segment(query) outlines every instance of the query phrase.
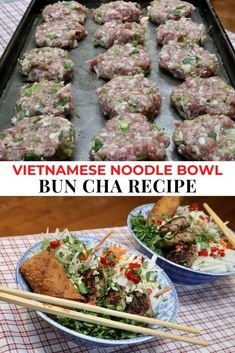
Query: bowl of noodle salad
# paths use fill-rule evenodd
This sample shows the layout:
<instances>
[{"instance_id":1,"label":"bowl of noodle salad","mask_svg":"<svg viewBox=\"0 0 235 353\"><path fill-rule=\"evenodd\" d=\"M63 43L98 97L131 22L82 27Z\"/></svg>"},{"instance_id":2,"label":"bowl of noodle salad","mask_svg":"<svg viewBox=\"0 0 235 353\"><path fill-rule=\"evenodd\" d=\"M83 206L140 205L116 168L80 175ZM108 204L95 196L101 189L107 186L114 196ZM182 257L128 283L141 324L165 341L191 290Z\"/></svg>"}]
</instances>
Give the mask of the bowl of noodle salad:
<instances>
[{"instance_id":1,"label":"bowl of noodle salad","mask_svg":"<svg viewBox=\"0 0 235 353\"><path fill-rule=\"evenodd\" d=\"M42 252L48 251L53 253L53 255L62 267L65 274L86 303L133 314L155 318L166 321L175 321L178 309L178 299L176 291L170 279L156 263L155 255L151 260L136 250L132 249L125 245L109 240L101 242L101 238L94 235L77 235L66 230L62 232L57 231L53 234L46 235L43 242L37 244L26 251L18 262L16 270L16 280L19 288L30 291L31 287L20 271L22 264ZM151 340L152 336L141 335L131 332L60 317L54 317L40 312L36 313L50 324L69 340L91 347L104 346L108 347L138 344ZM106 318L136 325L143 325L143 323L97 314ZM166 293L159 295L164 288L171 288ZM165 328L157 327L160 331Z\"/></svg>"},{"instance_id":2,"label":"bowl of noodle salad","mask_svg":"<svg viewBox=\"0 0 235 353\"><path fill-rule=\"evenodd\" d=\"M131 211L128 217L128 228L135 239L139 249L147 255L157 254L157 264L166 272L173 282L185 285L196 285L213 281L224 276L235 274L235 252L229 243L211 217L206 214L202 211L197 203L178 207L173 217L169 218L162 214L156 223L146 221L155 204L148 204L142 205Z\"/></svg>"}]
</instances>

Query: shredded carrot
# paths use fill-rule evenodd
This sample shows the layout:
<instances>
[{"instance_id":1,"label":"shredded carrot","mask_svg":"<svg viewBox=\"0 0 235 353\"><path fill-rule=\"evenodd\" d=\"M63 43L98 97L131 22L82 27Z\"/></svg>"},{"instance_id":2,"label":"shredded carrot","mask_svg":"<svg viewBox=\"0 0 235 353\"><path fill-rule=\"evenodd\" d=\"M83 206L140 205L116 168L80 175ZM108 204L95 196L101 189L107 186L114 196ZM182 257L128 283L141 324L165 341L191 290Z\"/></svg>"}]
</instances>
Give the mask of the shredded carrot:
<instances>
[{"instance_id":1,"label":"shredded carrot","mask_svg":"<svg viewBox=\"0 0 235 353\"><path fill-rule=\"evenodd\" d=\"M167 288L163 289L159 291L156 295L157 298L171 290L173 289L170 287Z\"/></svg>"},{"instance_id":2,"label":"shredded carrot","mask_svg":"<svg viewBox=\"0 0 235 353\"><path fill-rule=\"evenodd\" d=\"M113 252L115 256L115 258L118 262L121 258L121 256L128 252L128 249L121 248L120 243L119 245L111 244L108 250L109 251Z\"/></svg>"},{"instance_id":3,"label":"shredded carrot","mask_svg":"<svg viewBox=\"0 0 235 353\"><path fill-rule=\"evenodd\" d=\"M109 233L103 237L103 238L94 248L92 252L93 255L103 244L113 233L114 232L111 232Z\"/></svg>"},{"instance_id":4,"label":"shredded carrot","mask_svg":"<svg viewBox=\"0 0 235 353\"><path fill-rule=\"evenodd\" d=\"M227 249L234 249L234 246L229 242L227 243L226 244Z\"/></svg>"},{"instance_id":5,"label":"shredded carrot","mask_svg":"<svg viewBox=\"0 0 235 353\"><path fill-rule=\"evenodd\" d=\"M228 247L228 243L226 243L222 238L221 240L220 238L219 243L222 247L224 249L226 249Z\"/></svg>"}]
</instances>

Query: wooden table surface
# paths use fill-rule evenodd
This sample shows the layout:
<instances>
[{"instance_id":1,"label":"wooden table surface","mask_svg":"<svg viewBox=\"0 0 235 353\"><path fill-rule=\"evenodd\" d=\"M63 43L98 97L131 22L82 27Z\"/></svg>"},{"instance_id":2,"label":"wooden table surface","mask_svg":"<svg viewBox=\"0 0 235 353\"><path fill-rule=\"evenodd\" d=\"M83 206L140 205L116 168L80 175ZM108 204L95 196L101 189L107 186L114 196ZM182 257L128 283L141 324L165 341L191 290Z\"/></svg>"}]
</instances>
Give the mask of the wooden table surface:
<instances>
[{"instance_id":1,"label":"wooden table surface","mask_svg":"<svg viewBox=\"0 0 235 353\"><path fill-rule=\"evenodd\" d=\"M211 0L211 2L217 13L221 21L225 28L233 32L235 32L235 1L233 0Z\"/></svg>"},{"instance_id":2,"label":"wooden table surface","mask_svg":"<svg viewBox=\"0 0 235 353\"><path fill-rule=\"evenodd\" d=\"M58 226L62 231L65 227L71 230L76 230L118 226L125 226L128 213L136 206L157 201L157 197L0 197L0 236L8 236L41 233L47 230L47 226L52 233ZM183 203L188 204L195 202L201 204L206 201L224 221L229 220L231 228L235 229L235 197L185 197Z\"/></svg>"}]
</instances>

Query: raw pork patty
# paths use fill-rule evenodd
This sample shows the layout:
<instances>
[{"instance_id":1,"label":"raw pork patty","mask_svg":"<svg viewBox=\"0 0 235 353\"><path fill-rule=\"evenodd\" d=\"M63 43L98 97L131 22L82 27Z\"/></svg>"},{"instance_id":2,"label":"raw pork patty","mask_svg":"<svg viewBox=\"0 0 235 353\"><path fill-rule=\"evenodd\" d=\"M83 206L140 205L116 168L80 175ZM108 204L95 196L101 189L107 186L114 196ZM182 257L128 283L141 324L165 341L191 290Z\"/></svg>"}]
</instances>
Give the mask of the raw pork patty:
<instances>
[{"instance_id":1,"label":"raw pork patty","mask_svg":"<svg viewBox=\"0 0 235 353\"><path fill-rule=\"evenodd\" d=\"M120 75L133 75L143 73L149 73L151 65L151 60L148 56L145 50L141 45L137 46L137 47L130 43L128 43L124 45L114 45L104 53L99 54L94 58L88 61L91 67L96 73L98 78L111 79L115 76Z\"/></svg>"},{"instance_id":2,"label":"raw pork patty","mask_svg":"<svg viewBox=\"0 0 235 353\"><path fill-rule=\"evenodd\" d=\"M214 75L218 72L219 68L219 64L216 55L209 52L196 44L182 43L171 41L168 44L164 45L160 53L160 58L159 63L160 67L170 72L173 76L177 78L184 79L188 76L192 76L209 77Z\"/></svg>"},{"instance_id":3,"label":"raw pork patty","mask_svg":"<svg viewBox=\"0 0 235 353\"><path fill-rule=\"evenodd\" d=\"M22 73L25 77L25 80L34 82L39 81L45 80L64 81L70 80L72 77L75 64L72 60L68 58L69 52L62 49L58 48L43 47L43 48L33 49L23 55L22 60L20 60L21 69Z\"/></svg>"},{"instance_id":4,"label":"raw pork patty","mask_svg":"<svg viewBox=\"0 0 235 353\"><path fill-rule=\"evenodd\" d=\"M131 42L137 45L139 44L143 44L144 42L145 27L142 25L135 22L129 22L115 21L111 21L106 23L97 30L94 36L94 46L100 46L106 48L108 48L115 44L125 44Z\"/></svg>"},{"instance_id":5,"label":"raw pork patty","mask_svg":"<svg viewBox=\"0 0 235 353\"><path fill-rule=\"evenodd\" d=\"M76 48L78 45L78 41L84 38L87 34L83 25L82 26L79 22L69 18L68 16L62 20L56 20L49 22L45 22L38 26L37 25L35 36L36 45L40 47L45 47L45 46L62 48L63 49L72 48Z\"/></svg>"},{"instance_id":6,"label":"raw pork patty","mask_svg":"<svg viewBox=\"0 0 235 353\"><path fill-rule=\"evenodd\" d=\"M199 24L194 22L189 18L182 17L181 19L177 20L169 20L162 24L157 28L157 42L159 45L166 44L172 40L180 42L187 41L201 45L204 43L207 37L207 32L205 27L203 24Z\"/></svg>"},{"instance_id":7,"label":"raw pork patty","mask_svg":"<svg viewBox=\"0 0 235 353\"><path fill-rule=\"evenodd\" d=\"M88 10L86 7L75 1L63 1L48 5L44 8L44 9L42 13L43 19L48 22L50 21L59 20L64 20L64 18L68 16L70 18L77 21L82 24L84 24Z\"/></svg>"},{"instance_id":8,"label":"raw pork patty","mask_svg":"<svg viewBox=\"0 0 235 353\"><path fill-rule=\"evenodd\" d=\"M37 160L61 160L68 159L72 154L75 147L75 130L71 122L61 117L41 116L40 116L22 120L13 127L5 130L0 133L0 160L5 161L9 161L26 160L30 161Z\"/></svg>"},{"instance_id":9,"label":"raw pork patty","mask_svg":"<svg viewBox=\"0 0 235 353\"><path fill-rule=\"evenodd\" d=\"M173 140L177 147L179 153L189 160L212 161L235 161L235 123L228 117L224 115L203 115L194 120L176 121L176 130L173 135Z\"/></svg>"},{"instance_id":10,"label":"raw pork patty","mask_svg":"<svg viewBox=\"0 0 235 353\"><path fill-rule=\"evenodd\" d=\"M40 115L65 116L71 113L73 105L72 100L72 91L71 84L64 85L62 82L58 83L51 81L42 81L38 83L24 85L21 89L19 98L16 104L16 117L13 119L13 123L24 118Z\"/></svg>"},{"instance_id":11,"label":"raw pork patty","mask_svg":"<svg viewBox=\"0 0 235 353\"><path fill-rule=\"evenodd\" d=\"M140 11L140 5L136 3L132 2L118 1L114 1L106 4L103 4L98 8L94 10L92 14L94 19L97 23L102 24L108 22L112 20L119 20L127 22L134 22L139 20L141 14Z\"/></svg>"},{"instance_id":12,"label":"raw pork patty","mask_svg":"<svg viewBox=\"0 0 235 353\"><path fill-rule=\"evenodd\" d=\"M153 82L146 78L142 75L137 75L133 76L118 76L114 78L109 82L97 90L97 94L99 98L99 102L102 110L104 114L113 117L113 116L125 113L141 113L151 119L159 112L160 107L162 99L157 85Z\"/></svg>"},{"instance_id":13,"label":"raw pork patty","mask_svg":"<svg viewBox=\"0 0 235 353\"><path fill-rule=\"evenodd\" d=\"M190 17L192 13L195 8L193 5L187 2L178 0L154 0L150 5L148 8L148 13L150 20L154 23L158 24L165 23L168 19L178 20L182 17Z\"/></svg>"},{"instance_id":14,"label":"raw pork patty","mask_svg":"<svg viewBox=\"0 0 235 353\"><path fill-rule=\"evenodd\" d=\"M193 119L203 114L218 115L222 114L234 118L235 116L235 89L229 85L220 78L219 77L203 78L192 78L188 77L185 82L174 89L171 94L171 102L181 116L186 119Z\"/></svg>"},{"instance_id":15,"label":"raw pork patty","mask_svg":"<svg viewBox=\"0 0 235 353\"><path fill-rule=\"evenodd\" d=\"M151 160L163 160L166 152L165 150L169 144L169 140L165 133L154 124L149 122L145 116L141 114L133 114L127 113L115 117L107 122L104 128L100 132L96 134L92 141L91 156L91 160L126 161Z\"/></svg>"}]
</instances>

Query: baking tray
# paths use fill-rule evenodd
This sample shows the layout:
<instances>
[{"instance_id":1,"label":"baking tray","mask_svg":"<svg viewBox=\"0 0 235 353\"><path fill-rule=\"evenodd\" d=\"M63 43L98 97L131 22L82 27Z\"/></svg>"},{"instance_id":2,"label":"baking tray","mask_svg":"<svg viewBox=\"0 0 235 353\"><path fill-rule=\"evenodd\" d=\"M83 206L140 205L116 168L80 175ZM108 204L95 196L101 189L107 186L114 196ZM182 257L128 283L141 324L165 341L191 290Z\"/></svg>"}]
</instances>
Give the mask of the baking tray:
<instances>
[{"instance_id":1,"label":"baking tray","mask_svg":"<svg viewBox=\"0 0 235 353\"><path fill-rule=\"evenodd\" d=\"M83 41L79 42L79 47L70 51L71 58L75 61L76 66L72 82L75 107L75 111L80 113L80 118L78 119L73 115L69 118L75 126L78 136L78 140L76 150L72 159L82 161L89 160L89 152L92 138L104 125L106 121L100 110L95 90L106 82L102 80L97 80L94 72L90 70L89 66L85 61L106 50L93 47L93 35L99 25L92 20L90 13L85 25L88 32L88 36ZM53 3L57 1L47 1L33 0L30 4L5 51L0 61L0 131L11 126L11 119L14 115L14 109L20 88L23 84L22 76L19 72L19 65L17 60L23 52L35 47L34 40L34 35L36 27L42 20L40 15L43 8L48 4ZM220 62L220 76L233 86L235 87L235 54L231 44L215 12L208 0L194 0L190 1L196 8L191 19L198 23L204 23L209 30L210 36L204 46L209 51L217 54ZM175 110L170 106L169 99L170 92L178 85L182 82L172 77L167 73L160 70L158 65L160 49L156 44L156 25L149 23L148 28L149 29L145 44L148 53L152 60L152 69L151 73L148 77L154 81L159 85L163 100L160 114L155 119L155 123L159 126L164 128L167 135L171 138L174 130L175 120L180 119ZM166 160L185 160L177 152L171 139L171 143L167 150ZM91 9L100 6L101 4L110 1L100 1L88 0L79 2ZM146 8L149 4L149 1L135 1L140 3L143 10L143 15L146 15Z\"/></svg>"}]
</instances>

